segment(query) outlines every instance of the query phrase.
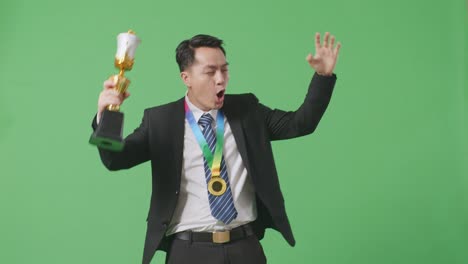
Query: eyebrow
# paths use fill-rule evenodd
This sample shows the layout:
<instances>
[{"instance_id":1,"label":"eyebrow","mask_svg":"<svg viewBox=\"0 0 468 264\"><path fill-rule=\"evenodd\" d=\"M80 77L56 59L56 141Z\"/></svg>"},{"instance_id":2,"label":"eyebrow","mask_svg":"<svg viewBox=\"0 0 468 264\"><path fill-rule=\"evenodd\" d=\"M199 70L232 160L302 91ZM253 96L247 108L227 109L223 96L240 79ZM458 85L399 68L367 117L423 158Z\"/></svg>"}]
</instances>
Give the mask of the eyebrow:
<instances>
[{"instance_id":1,"label":"eyebrow","mask_svg":"<svg viewBox=\"0 0 468 264\"><path fill-rule=\"evenodd\" d=\"M203 68L208 69L206 68L210 69L215 69L219 68L215 65L208 65ZM221 68L225 67L229 65L229 63L226 63L222 65L221 64Z\"/></svg>"}]
</instances>

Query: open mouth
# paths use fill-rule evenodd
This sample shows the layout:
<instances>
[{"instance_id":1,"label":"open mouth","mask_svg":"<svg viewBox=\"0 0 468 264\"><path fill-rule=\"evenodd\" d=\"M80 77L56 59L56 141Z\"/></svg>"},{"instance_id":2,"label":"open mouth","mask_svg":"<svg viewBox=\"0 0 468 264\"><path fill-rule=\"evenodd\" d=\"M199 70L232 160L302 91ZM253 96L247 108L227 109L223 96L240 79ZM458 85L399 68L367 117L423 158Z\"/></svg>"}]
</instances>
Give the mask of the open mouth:
<instances>
[{"instance_id":1,"label":"open mouth","mask_svg":"<svg viewBox=\"0 0 468 264\"><path fill-rule=\"evenodd\" d=\"M225 90L222 90L220 91L216 94L219 99L220 99L224 96L225 92Z\"/></svg>"}]
</instances>

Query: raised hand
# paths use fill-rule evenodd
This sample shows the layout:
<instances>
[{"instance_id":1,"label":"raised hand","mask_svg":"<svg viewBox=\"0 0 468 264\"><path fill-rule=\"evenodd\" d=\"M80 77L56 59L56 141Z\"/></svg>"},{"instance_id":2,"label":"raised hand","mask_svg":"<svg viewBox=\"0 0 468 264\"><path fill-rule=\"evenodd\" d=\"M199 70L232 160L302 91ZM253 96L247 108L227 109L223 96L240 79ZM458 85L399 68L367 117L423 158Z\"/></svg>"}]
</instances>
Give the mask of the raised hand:
<instances>
[{"instance_id":1,"label":"raised hand","mask_svg":"<svg viewBox=\"0 0 468 264\"><path fill-rule=\"evenodd\" d=\"M108 80L104 81L103 86L103 90L100 94L98 100L97 122L98 124L102 113L108 105L112 104L115 105L121 105L126 98L130 96L131 95L127 92L126 91L124 95L120 94L116 89L115 91L115 85L114 81L110 78Z\"/></svg>"},{"instance_id":2,"label":"raised hand","mask_svg":"<svg viewBox=\"0 0 468 264\"><path fill-rule=\"evenodd\" d=\"M335 36L331 36L331 41L329 42L330 37L330 33L326 31L324 38L323 44L320 43L320 33L316 33L315 38L315 55L311 54L313 53L307 55L306 59L310 65L319 75L330 76L332 75L337 61L339 51L341 46L339 41L335 47Z\"/></svg>"}]
</instances>

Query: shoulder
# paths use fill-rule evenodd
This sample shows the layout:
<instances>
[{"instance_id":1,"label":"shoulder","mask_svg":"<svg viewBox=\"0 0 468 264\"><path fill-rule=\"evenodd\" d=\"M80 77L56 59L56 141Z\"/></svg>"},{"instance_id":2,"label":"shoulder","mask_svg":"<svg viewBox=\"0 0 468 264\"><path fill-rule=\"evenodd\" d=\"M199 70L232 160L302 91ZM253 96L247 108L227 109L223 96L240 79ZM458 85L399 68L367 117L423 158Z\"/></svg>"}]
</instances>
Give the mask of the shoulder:
<instances>
[{"instance_id":1,"label":"shoulder","mask_svg":"<svg viewBox=\"0 0 468 264\"><path fill-rule=\"evenodd\" d=\"M259 105L259 101L255 95L251 93L244 94L229 94L225 96L225 100L223 108L222 108L228 118L244 118L249 116L257 111Z\"/></svg>"},{"instance_id":2,"label":"shoulder","mask_svg":"<svg viewBox=\"0 0 468 264\"><path fill-rule=\"evenodd\" d=\"M235 105L239 107L244 107L257 105L259 101L257 97L252 93L246 93L244 94L227 94L225 99L225 103L228 105Z\"/></svg>"},{"instance_id":3,"label":"shoulder","mask_svg":"<svg viewBox=\"0 0 468 264\"><path fill-rule=\"evenodd\" d=\"M168 103L161 105L148 108L145 109L144 112L145 115L156 115L168 113L172 113L176 112L180 108L184 109L183 108L183 103L184 98L179 99L179 100Z\"/></svg>"}]
</instances>

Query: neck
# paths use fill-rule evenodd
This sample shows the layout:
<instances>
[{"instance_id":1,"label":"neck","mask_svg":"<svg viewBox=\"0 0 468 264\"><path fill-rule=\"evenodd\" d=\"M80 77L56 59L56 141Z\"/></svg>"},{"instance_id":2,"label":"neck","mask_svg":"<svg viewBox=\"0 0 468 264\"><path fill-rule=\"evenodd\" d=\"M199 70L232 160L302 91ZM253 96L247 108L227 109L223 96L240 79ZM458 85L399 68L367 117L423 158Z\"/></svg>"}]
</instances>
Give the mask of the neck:
<instances>
[{"instance_id":1,"label":"neck","mask_svg":"<svg viewBox=\"0 0 468 264\"><path fill-rule=\"evenodd\" d=\"M190 92L191 91L188 91L187 96L191 103L195 106L201 110L205 112L207 112L211 110L210 108L207 108L200 104L198 102L192 95Z\"/></svg>"}]
</instances>

